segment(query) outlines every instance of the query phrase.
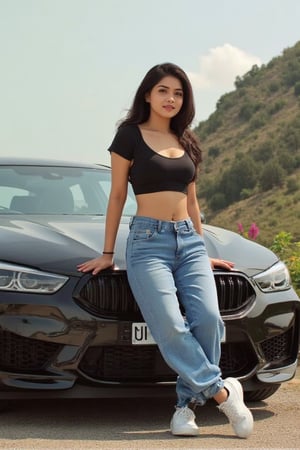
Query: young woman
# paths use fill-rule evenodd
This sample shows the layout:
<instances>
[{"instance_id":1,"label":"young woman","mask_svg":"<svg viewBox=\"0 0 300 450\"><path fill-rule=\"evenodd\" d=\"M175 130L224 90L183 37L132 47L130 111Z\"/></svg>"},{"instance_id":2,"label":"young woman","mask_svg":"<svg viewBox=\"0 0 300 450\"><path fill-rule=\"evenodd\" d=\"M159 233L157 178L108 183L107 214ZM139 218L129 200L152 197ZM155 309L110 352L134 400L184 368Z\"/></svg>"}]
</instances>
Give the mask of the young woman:
<instances>
[{"instance_id":1,"label":"young woman","mask_svg":"<svg viewBox=\"0 0 300 450\"><path fill-rule=\"evenodd\" d=\"M196 173L202 156L196 138L189 128L194 117L195 110L191 85L184 71L174 64L166 63L155 66L146 74L137 91L131 108L125 120L120 124L116 135L109 149L111 153L112 183L106 219L105 243L102 255L78 266L78 270L95 274L108 267L112 266L115 242L120 220L127 193L128 180L132 183L137 203L137 212L131 221L126 254L128 279L134 296L165 361L178 375L176 388L177 396L176 409L171 421L171 432L175 435L197 435L199 431L193 411L188 407L189 403L203 405L209 398L214 398L219 405L219 409L227 415L238 437L249 437L253 427L252 415L243 402L243 392L240 383L234 378L222 379L219 366L220 344L225 329L219 312L217 296L212 268L218 266L230 270L234 265L230 262L208 258L204 243L196 191ZM178 299L185 309L185 318L181 314Z\"/></svg>"}]
</instances>

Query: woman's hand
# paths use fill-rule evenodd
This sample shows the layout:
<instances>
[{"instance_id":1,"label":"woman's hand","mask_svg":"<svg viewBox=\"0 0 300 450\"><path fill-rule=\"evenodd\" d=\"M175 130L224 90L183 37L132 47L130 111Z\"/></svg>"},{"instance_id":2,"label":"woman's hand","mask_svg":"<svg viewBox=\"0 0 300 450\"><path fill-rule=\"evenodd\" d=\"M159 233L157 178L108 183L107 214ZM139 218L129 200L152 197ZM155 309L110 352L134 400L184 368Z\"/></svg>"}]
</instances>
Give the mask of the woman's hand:
<instances>
[{"instance_id":1,"label":"woman's hand","mask_svg":"<svg viewBox=\"0 0 300 450\"><path fill-rule=\"evenodd\" d=\"M110 267L113 265L113 255L104 254L106 255L102 255L97 258L90 260L87 261L78 265L77 267L78 271L83 272L91 272L92 270L92 275L96 275L97 274L101 271Z\"/></svg>"},{"instance_id":2,"label":"woman's hand","mask_svg":"<svg viewBox=\"0 0 300 450\"><path fill-rule=\"evenodd\" d=\"M213 258L210 258L210 261L212 269L217 268L222 268L227 270L231 270L234 266L234 263L230 261Z\"/></svg>"}]
</instances>

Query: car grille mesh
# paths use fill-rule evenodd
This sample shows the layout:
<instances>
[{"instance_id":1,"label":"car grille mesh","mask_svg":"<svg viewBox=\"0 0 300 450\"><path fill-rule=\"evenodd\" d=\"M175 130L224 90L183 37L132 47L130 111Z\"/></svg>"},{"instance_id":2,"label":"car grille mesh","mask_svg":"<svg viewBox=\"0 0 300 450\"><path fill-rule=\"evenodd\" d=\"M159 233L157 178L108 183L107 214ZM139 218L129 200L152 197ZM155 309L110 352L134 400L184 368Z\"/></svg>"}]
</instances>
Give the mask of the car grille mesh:
<instances>
[{"instance_id":1,"label":"car grille mesh","mask_svg":"<svg viewBox=\"0 0 300 450\"><path fill-rule=\"evenodd\" d=\"M294 327L292 327L285 332L275 336L266 340L261 343L261 348L263 352L265 358L267 362L278 362L283 361L289 358L291 358L292 354L292 350L293 338Z\"/></svg>"},{"instance_id":2,"label":"car grille mesh","mask_svg":"<svg viewBox=\"0 0 300 450\"><path fill-rule=\"evenodd\" d=\"M163 360L161 354L156 346L129 346L121 345L116 346L90 347L85 354L81 362L79 367L82 373L95 380L118 382L159 382L176 380L176 374ZM222 354L220 364L223 377L229 376L242 376L250 372L257 363L257 360L251 348L247 348L240 343L226 343L222 345Z\"/></svg>"},{"instance_id":3,"label":"car grille mesh","mask_svg":"<svg viewBox=\"0 0 300 450\"><path fill-rule=\"evenodd\" d=\"M106 346L102 347L92 347L87 350L79 367L81 371L93 379L106 381L119 382L131 382L135 381L146 382L150 382L169 381L175 378L175 374L164 362L157 346L142 346L138 347L130 346Z\"/></svg>"},{"instance_id":4,"label":"car grille mesh","mask_svg":"<svg viewBox=\"0 0 300 450\"><path fill-rule=\"evenodd\" d=\"M59 344L32 339L17 335L8 331L0 330L0 370L9 371L14 371L20 373L39 373L43 372L47 364L57 353L62 346Z\"/></svg>"},{"instance_id":5,"label":"car grille mesh","mask_svg":"<svg viewBox=\"0 0 300 450\"><path fill-rule=\"evenodd\" d=\"M119 272L114 272L93 277L89 280L81 290L76 300L82 308L99 317L133 321L142 320L142 316L131 292L127 279L126 272L121 271ZM218 295L219 307L222 315L228 315L237 313L251 303L255 297L255 293L253 288L245 276L238 274L232 273L219 273L215 272L215 279Z\"/></svg>"}]
</instances>

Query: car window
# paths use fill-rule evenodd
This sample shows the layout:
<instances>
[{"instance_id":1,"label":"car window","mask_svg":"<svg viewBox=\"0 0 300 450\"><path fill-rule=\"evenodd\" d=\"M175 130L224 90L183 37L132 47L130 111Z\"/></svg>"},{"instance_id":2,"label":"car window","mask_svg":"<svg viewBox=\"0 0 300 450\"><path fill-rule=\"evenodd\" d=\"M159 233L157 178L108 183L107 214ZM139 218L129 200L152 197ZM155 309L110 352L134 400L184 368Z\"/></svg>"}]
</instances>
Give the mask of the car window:
<instances>
[{"instance_id":1,"label":"car window","mask_svg":"<svg viewBox=\"0 0 300 450\"><path fill-rule=\"evenodd\" d=\"M88 168L66 167L28 166L5 166L0 168L0 214L70 214L105 215L110 191L111 177L110 170ZM129 187L127 201L124 208L124 215L134 215L136 208L135 198L130 185Z\"/></svg>"},{"instance_id":2,"label":"car window","mask_svg":"<svg viewBox=\"0 0 300 450\"><path fill-rule=\"evenodd\" d=\"M0 209L1 207L4 209L9 209L11 201L11 199L15 196L28 196L29 192L27 190L16 188L4 186L0 186Z\"/></svg>"},{"instance_id":3,"label":"car window","mask_svg":"<svg viewBox=\"0 0 300 450\"><path fill-rule=\"evenodd\" d=\"M88 208L88 205L83 192L79 183L70 187L70 191L71 191L73 197L74 207L74 212L80 213L81 212Z\"/></svg>"}]
</instances>

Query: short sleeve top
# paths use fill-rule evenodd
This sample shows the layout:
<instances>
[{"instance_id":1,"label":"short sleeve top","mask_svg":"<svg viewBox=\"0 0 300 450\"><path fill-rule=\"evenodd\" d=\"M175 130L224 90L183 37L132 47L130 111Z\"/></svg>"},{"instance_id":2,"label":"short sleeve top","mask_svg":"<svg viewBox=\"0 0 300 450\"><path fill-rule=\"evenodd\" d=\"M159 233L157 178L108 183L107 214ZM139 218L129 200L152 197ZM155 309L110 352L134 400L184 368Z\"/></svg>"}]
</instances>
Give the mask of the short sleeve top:
<instances>
[{"instance_id":1,"label":"short sleeve top","mask_svg":"<svg viewBox=\"0 0 300 450\"><path fill-rule=\"evenodd\" d=\"M164 191L175 191L187 193L187 187L190 182L194 180L196 168L186 150L181 157L172 158L161 155L153 150L146 143L143 138L141 131L137 125L126 125L119 128L108 151L116 153L126 159L133 162L129 174L129 180L132 184L135 195Z\"/></svg>"}]
</instances>

